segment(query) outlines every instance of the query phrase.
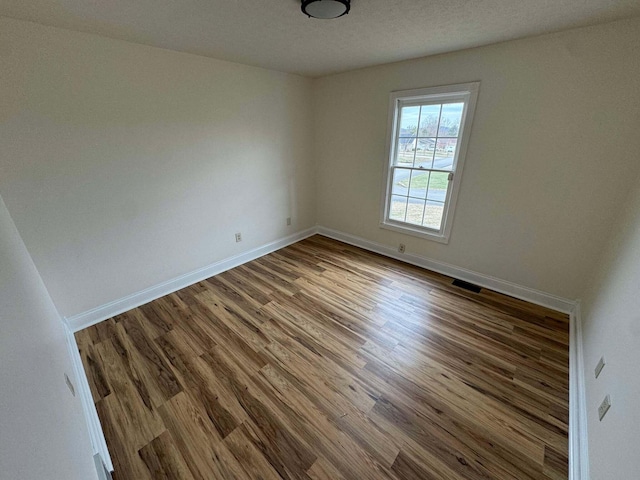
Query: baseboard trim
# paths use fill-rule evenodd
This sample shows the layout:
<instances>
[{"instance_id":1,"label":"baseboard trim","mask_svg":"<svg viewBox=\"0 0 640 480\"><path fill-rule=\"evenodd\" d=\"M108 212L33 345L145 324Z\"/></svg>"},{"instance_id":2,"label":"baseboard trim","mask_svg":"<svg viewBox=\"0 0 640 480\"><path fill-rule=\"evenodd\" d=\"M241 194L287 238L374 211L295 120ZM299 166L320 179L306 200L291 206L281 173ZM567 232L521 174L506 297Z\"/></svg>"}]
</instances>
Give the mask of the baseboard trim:
<instances>
[{"instance_id":1,"label":"baseboard trim","mask_svg":"<svg viewBox=\"0 0 640 480\"><path fill-rule=\"evenodd\" d=\"M570 363L569 367L570 373L569 404L569 480L589 480L589 465L588 442L584 364L581 307L578 300L570 315Z\"/></svg>"},{"instance_id":2,"label":"baseboard trim","mask_svg":"<svg viewBox=\"0 0 640 480\"><path fill-rule=\"evenodd\" d=\"M337 240L392 258L468 282L473 283L482 287L520 299L564 313L569 313L575 308L575 301L563 298L473 271L425 257L407 253L399 254L395 248L370 241L360 237L324 227L319 226L317 232L322 235Z\"/></svg>"},{"instance_id":3,"label":"baseboard trim","mask_svg":"<svg viewBox=\"0 0 640 480\"><path fill-rule=\"evenodd\" d=\"M76 382L76 390L80 398L85 419L89 433L94 457L98 454L107 469L110 473L114 470L112 462L107 446L106 441L95 406L86 374L82 362L78 346L75 339L74 333L67 322L63 321L67 340L67 344L74 371ZM98 474L103 473L98 470Z\"/></svg>"},{"instance_id":4,"label":"baseboard trim","mask_svg":"<svg viewBox=\"0 0 640 480\"><path fill-rule=\"evenodd\" d=\"M65 319L72 331L76 332L119 314L140 306L210 277L302 240L317 233L376 253L472 283L502 293L565 313L570 313L576 305L574 301L559 297L480 273L425 257L412 254L400 254L392 247L376 243L350 234L320 226L307 229L232 257L214 263L170 280Z\"/></svg>"},{"instance_id":5,"label":"baseboard trim","mask_svg":"<svg viewBox=\"0 0 640 480\"><path fill-rule=\"evenodd\" d=\"M317 233L317 227L312 227L245 252L222 260L188 273L138 292L65 319L72 331L76 332L119 314L133 309L166 295L260 257L304 239Z\"/></svg>"}]
</instances>

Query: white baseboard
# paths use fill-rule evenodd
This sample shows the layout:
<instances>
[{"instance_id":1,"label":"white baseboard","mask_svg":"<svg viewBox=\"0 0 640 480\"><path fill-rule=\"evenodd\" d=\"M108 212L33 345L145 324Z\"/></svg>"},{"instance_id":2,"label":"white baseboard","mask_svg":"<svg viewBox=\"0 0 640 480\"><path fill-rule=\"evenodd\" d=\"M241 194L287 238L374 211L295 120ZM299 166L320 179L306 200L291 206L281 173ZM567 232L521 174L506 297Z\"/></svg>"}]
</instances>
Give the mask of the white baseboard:
<instances>
[{"instance_id":1,"label":"white baseboard","mask_svg":"<svg viewBox=\"0 0 640 480\"><path fill-rule=\"evenodd\" d=\"M563 298L480 273L425 257L412 254L399 254L395 248L380 244L346 233L319 226L317 233L370 251L430 270L475 284L485 288L558 311L564 313L569 313L574 309L575 301Z\"/></svg>"},{"instance_id":2,"label":"white baseboard","mask_svg":"<svg viewBox=\"0 0 640 480\"><path fill-rule=\"evenodd\" d=\"M570 396L569 417L569 480L589 480L589 465L585 383L581 310L579 300L570 314L570 385L569 392Z\"/></svg>"},{"instance_id":3,"label":"white baseboard","mask_svg":"<svg viewBox=\"0 0 640 480\"><path fill-rule=\"evenodd\" d=\"M119 314L133 309L159 298L250 261L314 235L317 231L315 226L240 254L220 261L122 298L70 317L65 319L72 331L76 332Z\"/></svg>"},{"instance_id":4,"label":"white baseboard","mask_svg":"<svg viewBox=\"0 0 640 480\"><path fill-rule=\"evenodd\" d=\"M65 320L64 325L70 357L73 365L76 382L76 390L80 398L87 427L89 432L93 455L99 455L105 467L109 472L113 471L113 466L104 435L93 399L78 347L73 332Z\"/></svg>"},{"instance_id":5,"label":"white baseboard","mask_svg":"<svg viewBox=\"0 0 640 480\"><path fill-rule=\"evenodd\" d=\"M135 293L65 319L74 333L102 321L150 302L156 299L250 261L311 236L317 233L353 245L408 263L472 283L502 293L565 313L570 313L575 305L574 301L563 298L483 274L425 257L412 254L399 254L395 248L377 243L349 234L324 227L313 227L235 256L220 261Z\"/></svg>"}]
</instances>

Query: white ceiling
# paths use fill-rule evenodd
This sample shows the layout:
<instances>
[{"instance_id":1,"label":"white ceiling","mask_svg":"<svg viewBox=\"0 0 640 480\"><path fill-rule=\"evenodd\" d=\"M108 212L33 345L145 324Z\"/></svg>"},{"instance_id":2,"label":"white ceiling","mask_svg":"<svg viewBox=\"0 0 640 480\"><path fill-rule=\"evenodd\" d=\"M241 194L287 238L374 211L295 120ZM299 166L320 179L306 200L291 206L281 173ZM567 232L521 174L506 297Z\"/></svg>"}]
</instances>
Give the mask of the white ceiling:
<instances>
[{"instance_id":1,"label":"white ceiling","mask_svg":"<svg viewBox=\"0 0 640 480\"><path fill-rule=\"evenodd\" d=\"M334 20L308 19L300 13L300 0L0 0L0 15L190 53L314 77L357 68L446 52L632 16L640 15L640 0L352 0L351 14Z\"/></svg>"}]
</instances>

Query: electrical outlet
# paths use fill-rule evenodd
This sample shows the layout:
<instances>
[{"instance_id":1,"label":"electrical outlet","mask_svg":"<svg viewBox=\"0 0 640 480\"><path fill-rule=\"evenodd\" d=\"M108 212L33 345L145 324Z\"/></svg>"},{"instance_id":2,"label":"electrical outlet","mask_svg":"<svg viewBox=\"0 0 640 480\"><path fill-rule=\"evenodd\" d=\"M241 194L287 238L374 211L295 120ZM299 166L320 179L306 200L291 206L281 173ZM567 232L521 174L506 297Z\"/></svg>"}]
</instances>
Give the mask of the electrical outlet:
<instances>
[{"instance_id":1,"label":"electrical outlet","mask_svg":"<svg viewBox=\"0 0 640 480\"><path fill-rule=\"evenodd\" d=\"M406 244L399 244L398 251L400 253L405 253L406 248L405 245Z\"/></svg>"},{"instance_id":2,"label":"electrical outlet","mask_svg":"<svg viewBox=\"0 0 640 480\"><path fill-rule=\"evenodd\" d=\"M71 392L74 397L76 395L74 386L67 374L65 372L64 376L65 382L67 386Z\"/></svg>"},{"instance_id":3,"label":"electrical outlet","mask_svg":"<svg viewBox=\"0 0 640 480\"><path fill-rule=\"evenodd\" d=\"M610 409L611 405L610 395L607 395L598 408L599 419L601 422L608 411Z\"/></svg>"},{"instance_id":4,"label":"electrical outlet","mask_svg":"<svg viewBox=\"0 0 640 480\"><path fill-rule=\"evenodd\" d=\"M598 363L595 368L595 376L597 379L600 374L605 365L605 361L604 357L601 357Z\"/></svg>"},{"instance_id":5,"label":"electrical outlet","mask_svg":"<svg viewBox=\"0 0 640 480\"><path fill-rule=\"evenodd\" d=\"M287 226L291 226L292 222L291 217L287 217L286 222Z\"/></svg>"},{"instance_id":6,"label":"electrical outlet","mask_svg":"<svg viewBox=\"0 0 640 480\"><path fill-rule=\"evenodd\" d=\"M235 239L236 243L242 241L242 238L241 233L236 233L235 235Z\"/></svg>"}]
</instances>

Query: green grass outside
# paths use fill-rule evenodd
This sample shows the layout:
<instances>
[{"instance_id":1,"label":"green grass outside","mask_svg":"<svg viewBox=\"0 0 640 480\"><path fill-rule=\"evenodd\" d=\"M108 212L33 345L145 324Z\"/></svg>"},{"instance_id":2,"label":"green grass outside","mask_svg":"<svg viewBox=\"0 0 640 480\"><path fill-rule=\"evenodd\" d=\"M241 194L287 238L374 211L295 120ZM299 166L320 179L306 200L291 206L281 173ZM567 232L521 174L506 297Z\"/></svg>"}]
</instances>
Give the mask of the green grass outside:
<instances>
[{"instance_id":1,"label":"green grass outside","mask_svg":"<svg viewBox=\"0 0 640 480\"><path fill-rule=\"evenodd\" d=\"M391 207L390 218L398 221L411 223L416 225L420 225L435 229L439 229L441 225L443 213L443 205L426 205L426 209L422 204L407 204L404 202L392 202Z\"/></svg>"},{"instance_id":2,"label":"green grass outside","mask_svg":"<svg viewBox=\"0 0 640 480\"><path fill-rule=\"evenodd\" d=\"M440 172L431 172L430 181L429 178L429 172L425 172L416 176L414 170L414 175L411 184L411 188L426 189L428 183L430 189L446 189L448 185L448 174ZM409 178L397 182L397 184L403 187L409 187Z\"/></svg>"},{"instance_id":3,"label":"green grass outside","mask_svg":"<svg viewBox=\"0 0 640 480\"><path fill-rule=\"evenodd\" d=\"M406 152L404 153L398 153L397 158L397 162L400 164L412 164L414 160L414 152ZM433 155L431 152L427 152L427 155L419 153L416 156L416 161L430 161ZM436 159L440 158L451 157L453 154L438 151L434 154Z\"/></svg>"}]
</instances>

